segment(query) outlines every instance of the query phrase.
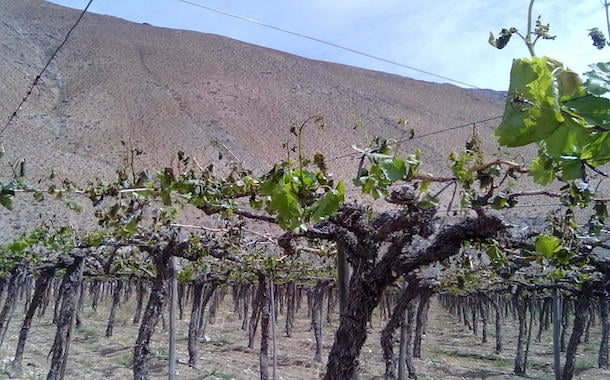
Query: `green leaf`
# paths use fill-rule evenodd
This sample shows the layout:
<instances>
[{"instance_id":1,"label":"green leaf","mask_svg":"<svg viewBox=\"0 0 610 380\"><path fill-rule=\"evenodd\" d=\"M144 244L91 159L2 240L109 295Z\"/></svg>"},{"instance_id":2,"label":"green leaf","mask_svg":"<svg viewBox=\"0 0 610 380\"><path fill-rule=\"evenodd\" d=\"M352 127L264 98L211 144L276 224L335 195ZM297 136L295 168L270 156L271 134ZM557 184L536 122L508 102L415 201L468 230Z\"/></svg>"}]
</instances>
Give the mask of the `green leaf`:
<instances>
[{"instance_id":1,"label":"green leaf","mask_svg":"<svg viewBox=\"0 0 610 380\"><path fill-rule=\"evenodd\" d=\"M565 121L558 126L555 131L544 139L547 154L553 158L558 158L562 156L575 156L580 157L582 151L584 147L592 142L594 138L589 129L585 128L577 119L568 116Z\"/></svg>"},{"instance_id":2,"label":"green leaf","mask_svg":"<svg viewBox=\"0 0 610 380\"><path fill-rule=\"evenodd\" d=\"M535 182L542 185L546 185L552 182L555 178L555 171L552 162L549 157L544 154L541 154L533 160L529 171L529 175L532 176Z\"/></svg>"},{"instance_id":3,"label":"green leaf","mask_svg":"<svg viewBox=\"0 0 610 380\"><path fill-rule=\"evenodd\" d=\"M491 261L497 265L506 263L507 261L506 256L504 251L499 248L497 244L492 244L486 248L486 252Z\"/></svg>"},{"instance_id":4,"label":"green leaf","mask_svg":"<svg viewBox=\"0 0 610 380\"><path fill-rule=\"evenodd\" d=\"M7 244L5 247L11 254L16 255L21 255L26 251L29 249L30 245L27 240L23 239L17 239Z\"/></svg>"},{"instance_id":5,"label":"green leaf","mask_svg":"<svg viewBox=\"0 0 610 380\"><path fill-rule=\"evenodd\" d=\"M380 166L385 176L389 181L394 182L404 178L407 172L407 168L404 160L398 157L394 157L393 159L385 159L380 162Z\"/></svg>"},{"instance_id":6,"label":"green leaf","mask_svg":"<svg viewBox=\"0 0 610 380\"><path fill-rule=\"evenodd\" d=\"M593 64L589 66L593 69L583 75L588 78L584 85L587 91L592 94L600 96L610 92L610 62L602 63Z\"/></svg>"},{"instance_id":7,"label":"green leaf","mask_svg":"<svg viewBox=\"0 0 610 380\"><path fill-rule=\"evenodd\" d=\"M430 209L438 206L440 201L439 197L436 197L428 193L426 193L422 199L418 202L418 206L422 209Z\"/></svg>"},{"instance_id":8,"label":"green leaf","mask_svg":"<svg viewBox=\"0 0 610 380\"><path fill-rule=\"evenodd\" d=\"M583 85L581 78L578 74L568 69L564 69L563 65L557 61L552 61L555 65L555 69L553 69L554 74L558 87L559 93L561 98L560 99L562 102L566 100L575 98L582 95Z\"/></svg>"},{"instance_id":9,"label":"green leaf","mask_svg":"<svg viewBox=\"0 0 610 380\"><path fill-rule=\"evenodd\" d=\"M583 166L580 159L574 156L571 160L565 157L559 162L561 163L562 173L561 179L564 181L570 181L582 178L583 174Z\"/></svg>"},{"instance_id":10,"label":"green leaf","mask_svg":"<svg viewBox=\"0 0 610 380\"><path fill-rule=\"evenodd\" d=\"M281 227L284 228L292 229L298 226L301 222L300 220L303 213L303 210L296 198L289 189L284 186L276 186L269 203L269 210L278 214L278 222Z\"/></svg>"},{"instance_id":11,"label":"green leaf","mask_svg":"<svg viewBox=\"0 0 610 380\"><path fill-rule=\"evenodd\" d=\"M536 240L535 245L535 249L537 253L542 254L546 258L550 260L553 259L554 254L563 248L560 239L556 237L544 234L539 236Z\"/></svg>"},{"instance_id":12,"label":"green leaf","mask_svg":"<svg viewBox=\"0 0 610 380\"><path fill-rule=\"evenodd\" d=\"M521 146L539 141L553 133L564 119L560 111L558 86L551 70L556 64L547 58L535 57L531 60L523 59L513 61L509 94L505 106L504 116L502 122L495 130L495 134L500 144L511 147Z\"/></svg>"},{"instance_id":13,"label":"green leaf","mask_svg":"<svg viewBox=\"0 0 610 380\"><path fill-rule=\"evenodd\" d=\"M0 205L1 205L7 209L12 210L12 196L9 194L2 192L4 193L0 193Z\"/></svg>"},{"instance_id":14,"label":"green leaf","mask_svg":"<svg viewBox=\"0 0 610 380\"><path fill-rule=\"evenodd\" d=\"M600 166L610 161L610 132L606 132L598 135L594 141L593 141L583 149L582 156L583 159L587 160L587 164L588 163L594 167Z\"/></svg>"},{"instance_id":15,"label":"green leaf","mask_svg":"<svg viewBox=\"0 0 610 380\"><path fill-rule=\"evenodd\" d=\"M164 206L168 206L172 204L171 197L171 193L168 191L162 190L159 195L160 195L162 202Z\"/></svg>"},{"instance_id":16,"label":"green leaf","mask_svg":"<svg viewBox=\"0 0 610 380\"><path fill-rule=\"evenodd\" d=\"M341 204L344 200L344 185L343 181L340 181L336 188L329 191L317 200L307 209L307 213L311 215L310 219L313 223L327 218L337 212Z\"/></svg>"},{"instance_id":17,"label":"green leaf","mask_svg":"<svg viewBox=\"0 0 610 380\"><path fill-rule=\"evenodd\" d=\"M610 100L602 97L592 96L587 96L584 92L579 96L574 98L574 100L566 100L563 105L566 109L584 119L588 125L599 127L603 129L610 130Z\"/></svg>"}]
</instances>

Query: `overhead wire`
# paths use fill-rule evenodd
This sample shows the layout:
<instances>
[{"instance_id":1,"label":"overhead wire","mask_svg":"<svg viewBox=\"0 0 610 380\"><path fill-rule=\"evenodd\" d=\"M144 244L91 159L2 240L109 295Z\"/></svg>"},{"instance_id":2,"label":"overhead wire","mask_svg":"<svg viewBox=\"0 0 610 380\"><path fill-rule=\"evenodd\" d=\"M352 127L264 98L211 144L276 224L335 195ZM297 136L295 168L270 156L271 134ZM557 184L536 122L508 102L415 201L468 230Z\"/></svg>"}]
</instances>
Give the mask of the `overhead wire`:
<instances>
[{"instance_id":1,"label":"overhead wire","mask_svg":"<svg viewBox=\"0 0 610 380\"><path fill-rule=\"evenodd\" d=\"M483 89L478 86L442 75L408 65L392 60L375 55L359 50L348 47L319 38L278 27L273 25L256 20L219 9L204 5L188 0L177 0L177 1L230 17L258 25L264 27L295 36L333 47L382 62L407 69L458 84L475 89Z\"/></svg>"},{"instance_id":2,"label":"overhead wire","mask_svg":"<svg viewBox=\"0 0 610 380\"><path fill-rule=\"evenodd\" d=\"M12 123L17 117L19 111L27 101L33 90L39 82L42 76L46 71L60 50L61 50L68 40L71 34L81 21L83 17L86 13L91 4L92 4L93 0L89 0L85 8L81 12L78 18L66 34L63 40L50 57L44 66L39 73L34 79L25 95L15 109L9 116L8 120L0 131L1 136L4 132Z\"/></svg>"},{"instance_id":3,"label":"overhead wire","mask_svg":"<svg viewBox=\"0 0 610 380\"><path fill-rule=\"evenodd\" d=\"M330 46L356 54L418 72L476 89L481 89L480 87L462 81L404 64L348 47L307 35L282 28L266 23L222 10L201 4L188 0L177 0L177 1L233 18L251 23L277 31L313 41ZM393 142L393 144L398 144L408 141L418 139L467 127L479 123L500 119L502 115L476 121L431 132L406 139ZM331 161L357 155L360 152L353 152L328 159L327 161Z\"/></svg>"},{"instance_id":4,"label":"overhead wire","mask_svg":"<svg viewBox=\"0 0 610 380\"><path fill-rule=\"evenodd\" d=\"M499 115L497 116L491 117L459 125L454 126L439 130L434 131L419 135L395 141L388 142L388 145L397 145L402 143L424 138L427 137L460 129L482 123L499 119L503 117L503 115ZM362 154L362 152L356 151L328 159L327 161L332 161Z\"/></svg>"}]
</instances>

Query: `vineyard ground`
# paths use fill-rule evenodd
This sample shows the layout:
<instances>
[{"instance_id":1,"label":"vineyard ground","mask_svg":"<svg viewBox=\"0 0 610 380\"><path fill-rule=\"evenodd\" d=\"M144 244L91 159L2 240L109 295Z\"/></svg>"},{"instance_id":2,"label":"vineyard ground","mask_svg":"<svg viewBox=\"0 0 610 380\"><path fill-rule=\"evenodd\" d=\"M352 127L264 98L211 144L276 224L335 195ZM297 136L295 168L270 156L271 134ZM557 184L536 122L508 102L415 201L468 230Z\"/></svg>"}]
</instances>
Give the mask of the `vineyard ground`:
<instances>
[{"instance_id":1,"label":"vineyard ground","mask_svg":"<svg viewBox=\"0 0 610 380\"><path fill-rule=\"evenodd\" d=\"M516 337L517 325L509 319L503 324L505 349L499 356L493 353L494 346L493 325L488 326L489 342L485 344L453 316L449 314L434 300L430 309L427 333L423 340L422 359L414 359L419 379L518 379L511 375ZM118 313L112 338L104 337L110 304L105 301L94 312L86 302L81 313L82 326L74 331L66 375L66 379L127 379L132 377L130 367L132 346L137 334L137 327L131 323L135 305L133 298L122 303ZM177 343L179 364L176 379L259 379L258 365L259 361L258 342L254 349L247 349L247 333L241 329L241 323L234 311L228 294L217 313L215 322L206 328L206 342L201 344L197 369L185 365L188 360L187 344L188 312L185 307L184 319L178 321ZM287 338L283 332L284 316L278 315L277 340L277 371L279 379L317 379L323 373L324 365L313 361L315 340L303 307L297 315L293 337ZM45 379L48 368L47 355L52 344L56 327L50 322L52 311L51 305L45 315L34 322L26 348L23 365L24 372L20 379ZM371 334L361 354L360 379L382 379L384 368L377 335L384 323L377 314L372 323ZM579 346L576 367L576 379L599 380L610 378L610 371L603 371L596 368L599 339L599 325L591 329L590 343ZM552 357L550 332L545 332L541 343L533 342L529 355L528 377L534 379L553 379L551 367ZM23 313L23 304L19 304L15 310L3 345L0 349L0 379L10 378L6 371L12 358ZM154 338L151 365L151 379L167 378L167 332L160 323ZM331 323L325 326L323 359L327 355L333 340L333 333L338 321L334 317Z\"/></svg>"}]
</instances>

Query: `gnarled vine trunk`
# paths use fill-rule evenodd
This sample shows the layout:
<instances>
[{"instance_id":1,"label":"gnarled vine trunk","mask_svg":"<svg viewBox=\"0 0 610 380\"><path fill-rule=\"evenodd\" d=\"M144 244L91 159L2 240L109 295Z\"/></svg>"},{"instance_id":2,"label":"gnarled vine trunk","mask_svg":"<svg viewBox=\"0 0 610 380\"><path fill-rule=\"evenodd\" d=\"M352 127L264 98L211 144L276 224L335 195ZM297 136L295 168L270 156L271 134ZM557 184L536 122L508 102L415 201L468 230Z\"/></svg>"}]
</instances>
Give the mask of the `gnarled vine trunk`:
<instances>
[{"instance_id":1,"label":"gnarled vine trunk","mask_svg":"<svg viewBox=\"0 0 610 380\"><path fill-rule=\"evenodd\" d=\"M573 327L566 351L565 364L562 373L562 380L571 380L574 374L576 354L577 348L586 325L586 316L589 300L585 294L581 294L575 301L574 314L575 314Z\"/></svg>"},{"instance_id":2,"label":"gnarled vine trunk","mask_svg":"<svg viewBox=\"0 0 610 380\"><path fill-rule=\"evenodd\" d=\"M145 380L149 378L148 360L150 355L150 341L168 296L168 291L166 285L167 280L170 275L170 256L162 252L156 251L152 256L155 263L157 273L153 283L149 298L142 320L133 350L133 372L134 380Z\"/></svg>"},{"instance_id":3,"label":"gnarled vine trunk","mask_svg":"<svg viewBox=\"0 0 610 380\"><path fill-rule=\"evenodd\" d=\"M400 325L406 328L401 330L401 346L402 358L406 359L405 353L409 348L410 344L410 340L405 330L411 328L408 326L404 326L406 322L406 310L409 305L417 295L417 288L419 281L412 275L407 282L403 283L400 295L393 310L388 322L381 333L380 341L383 353L385 364L385 379L389 380L396 379L396 358L393 350L394 334L395 331ZM400 366L403 361L399 361Z\"/></svg>"},{"instance_id":4,"label":"gnarled vine trunk","mask_svg":"<svg viewBox=\"0 0 610 380\"><path fill-rule=\"evenodd\" d=\"M73 327L82 280L84 267L84 254L73 255L73 262L67 267L62 284L62 299L61 306L57 315L57 329L53 345L51 350L52 358L50 368L47 376L47 380L63 379L65 371Z\"/></svg>"},{"instance_id":5,"label":"gnarled vine trunk","mask_svg":"<svg viewBox=\"0 0 610 380\"><path fill-rule=\"evenodd\" d=\"M400 238L396 238L390 245L380 261L376 264L370 263L371 253L377 256L379 247L374 243L373 236L358 236L357 242L351 241L349 254L355 269L350 281L347 306L341 313L340 323L335 335L335 340L329 355L325 380L351 379L357 367L359 354L367 336L367 323L387 286L395 282L399 274L407 274L424 265L439 261L459 253L463 241L492 237L497 232L505 228L501 220L494 218L483 218L481 219L467 219L460 223L444 228L428 247L408 254L402 252L406 244L411 241L411 236L405 234ZM431 214L426 214L422 212L400 219L402 231L411 226L414 233L429 226ZM387 225L382 224L375 236L379 235Z\"/></svg>"},{"instance_id":6,"label":"gnarled vine trunk","mask_svg":"<svg viewBox=\"0 0 610 380\"><path fill-rule=\"evenodd\" d=\"M433 293L432 289L428 287L422 287L419 296L419 302L417 310L416 319L416 324L414 333L413 348L413 357L417 358L421 358L421 352L422 338L427 320L427 314L429 307L430 298Z\"/></svg>"},{"instance_id":7,"label":"gnarled vine trunk","mask_svg":"<svg viewBox=\"0 0 610 380\"><path fill-rule=\"evenodd\" d=\"M318 363L322 361L323 331L323 304L325 292L328 281L319 279L316 285L311 291L312 295L311 325L314 333L315 343L316 341L315 348L314 361Z\"/></svg>"},{"instance_id":8,"label":"gnarled vine trunk","mask_svg":"<svg viewBox=\"0 0 610 380\"><path fill-rule=\"evenodd\" d=\"M267 283L267 276L259 271L258 276L259 299L258 304L260 309L261 329L261 338L259 358L260 370L260 380L269 380L268 360L269 338L270 308L274 306L270 304L269 287Z\"/></svg>"},{"instance_id":9,"label":"gnarled vine trunk","mask_svg":"<svg viewBox=\"0 0 610 380\"><path fill-rule=\"evenodd\" d=\"M598 357L598 368L609 369L609 362L608 357L609 355L608 344L610 332L610 324L608 316L608 309L609 305L608 300L608 293L604 290L599 296L600 318L601 319L602 335L600 341L600 345Z\"/></svg>"},{"instance_id":10,"label":"gnarled vine trunk","mask_svg":"<svg viewBox=\"0 0 610 380\"><path fill-rule=\"evenodd\" d=\"M14 309L17 296L17 291L24 279L25 271L21 266L16 266L12 271L10 280L7 288L7 292L3 308L0 312L0 346L2 346L11 316L12 312Z\"/></svg>"},{"instance_id":11,"label":"gnarled vine trunk","mask_svg":"<svg viewBox=\"0 0 610 380\"><path fill-rule=\"evenodd\" d=\"M42 302L43 299L55 272L55 268L53 267L41 270L38 279L36 279L34 292L30 303L25 315L20 331L14 359L11 366L16 375L22 374L22 360L26 342L33 318L37 309Z\"/></svg>"},{"instance_id":12,"label":"gnarled vine trunk","mask_svg":"<svg viewBox=\"0 0 610 380\"><path fill-rule=\"evenodd\" d=\"M526 342L527 320L526 322L527 300L520 295L518 291L514 298L514 306L516 310L519 326L516 353L514 364L514 374L520 376L525 375L526 371L526 366L524 349Z\"/></svg>"},{"instance_id":13,"label":"gnarled vine trunk","mask_svg":"<svg viewBox=\"0 0 610 380\"><path fill-rule=\"evenodd\" d=\"M199 273L193 280L193 304L191 314L191 318L189 323L188 336L189 366L195 366L197 362L200 327L203 325L202 321L205 309L209 301L219 285L219 282L213 280L206 283L207 277L203 274Z\"/></svg>"},{"instance_id":14,"label":"gnarled vine trunk","mask_svg":"<svg viewBox=\"0 0 610 380\"><path fill-rule=\"evenodd\" d=\"M121 291L123 287L123 283L121 280L117 280L113 293L113 300L106 330L105 335L107 337L111 337L113 334L113 330L116 314L118 308L120 303L120 299Z\"/></svg>"}]
</instances>

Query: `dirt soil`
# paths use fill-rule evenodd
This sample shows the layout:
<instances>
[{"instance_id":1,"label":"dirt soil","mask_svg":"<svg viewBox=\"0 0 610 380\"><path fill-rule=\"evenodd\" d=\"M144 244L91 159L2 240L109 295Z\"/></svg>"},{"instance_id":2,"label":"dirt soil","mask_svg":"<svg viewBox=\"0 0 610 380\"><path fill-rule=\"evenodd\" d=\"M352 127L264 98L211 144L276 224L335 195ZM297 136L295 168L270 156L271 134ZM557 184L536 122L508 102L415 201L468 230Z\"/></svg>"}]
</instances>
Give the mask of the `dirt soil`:
<instances>
[{"instance_id":1,"label":"dirt soil","mask_svg":"<svg viewBox=\"0 0 610 380\"><path fill-rule=\"evenodd\" d=\"M422 358L414 360L419 379L509 379L517 377L511 375L517 327L513 321L507 320L504 325L504 352L499 355L493 353L494 345L493 326L489 326L489 342L485 344L453 316L449 314L433 301L429 316L429 323L423 343ZM131 323L135 304L133 297L124 301L118 313L113 338L104 337L109 305L103 302L94 312L86 301L81 314L82 326L75 330L66 375L66 379L125 379L133 377L130 369L132 346L137 334L137 327ZM241 322L233 311L231 298L228 294L218 311L214 323L206 326L205 341L201 343L197 368L188 368L187 333L189 312L185 306L184 319L178 321L178 354L177 379L259 379L259 361L258 340L254 349L247 349L247 333L241 329ZM285 321L283 313L278 316L277 331L277 379L319 379L324 371L324 364L313 362L315 343L304 307L297 314L293 337L286 337L283 328ZM46 379L49 363L47 358L56 328L51 322L52 310L51 305L45 315L34 322L26 348L23 365L24 372L19 379ZM384 324L378 314L373 319L370 335L362 352L359 373L360 379L382 379L384 370L382 356L378 341L378 333ZM599 380L610 378L610 371L602 371L596 368L599 339L599 325L591 329L590 343L581 343L576 364L577 372L576 379ZM541 343L535 343L530 347L528 377L536 379L553 379L551 366L552 356L550 332L546 332ZM10 378L6 372L12 359L23 312L23 304L19 304L14 312L4 343L0 349L0 379ZM167 378L167 332L159 322L153 345L153 358L150 362L152 379ZM338 323L334 314L331 323L325 326L323 361L325 360L332 344L334 330Z\"/></svg>"}]
</instances>

